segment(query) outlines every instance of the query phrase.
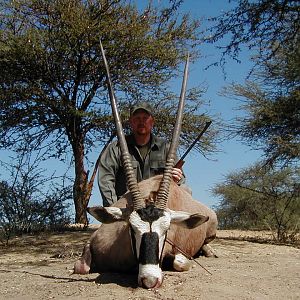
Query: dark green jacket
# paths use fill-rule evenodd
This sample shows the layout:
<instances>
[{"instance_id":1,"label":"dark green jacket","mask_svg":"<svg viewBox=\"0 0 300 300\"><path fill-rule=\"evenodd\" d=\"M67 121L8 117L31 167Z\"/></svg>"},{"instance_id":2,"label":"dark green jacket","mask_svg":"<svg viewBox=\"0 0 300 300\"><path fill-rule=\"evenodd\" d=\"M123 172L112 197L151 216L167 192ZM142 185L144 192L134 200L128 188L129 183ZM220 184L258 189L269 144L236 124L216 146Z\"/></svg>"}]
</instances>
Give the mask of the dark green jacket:
<instances>
[{"instance_id":1,"label":"dark green jacket","mask_svg":"<svg viewBox=\"0 0 300 300\"><path fill-rule=\"evenodd\" d=\"M126 179L121 160L120 149L118 141L114 141L106 149L101 156L98 172L98 184L103 200L103 206L109 206L116 202L127 190L126 183ZM126 138L128 149L132 159L132 163L136 176L138 182L156 175L163 173L167 156L167 152L169 148L169 144L164 140L153 135L151 137L151 144L150 149L143 162L143 160L137 147L133 136L129 134Z\"/></svg>"}]
</instances>

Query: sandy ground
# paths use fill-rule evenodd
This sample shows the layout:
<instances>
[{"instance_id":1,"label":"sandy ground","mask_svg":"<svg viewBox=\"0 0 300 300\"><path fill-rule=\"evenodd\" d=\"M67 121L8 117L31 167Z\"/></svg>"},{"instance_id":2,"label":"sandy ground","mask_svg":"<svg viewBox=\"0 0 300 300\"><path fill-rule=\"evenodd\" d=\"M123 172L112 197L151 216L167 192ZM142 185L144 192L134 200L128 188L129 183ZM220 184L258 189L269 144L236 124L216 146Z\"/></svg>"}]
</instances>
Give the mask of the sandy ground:
<instances>
[{"instance_id":1,"label":"sandy ground","mask_svg":"<svg viewBox=\"0 0 300 300\"><path fill-rule=\"evenodd\" d=\"M300 299L300 249L292 247L230 239L236 237L240 237L250 234L233 231L219 231L218 237L212 244L220 258L207 258L201 257L196 260L212 274L210 274L195 263L194 268L188 272L165 272L165 278L162 287L156 290L147 290L137 287L135 275L112 274L68 275L91 232L84 232L78 231L65 233L13 239L9 247L0 244L0 299L109 299L162 299L166 300L179 299Z\"/></svg>"}]
</instances>

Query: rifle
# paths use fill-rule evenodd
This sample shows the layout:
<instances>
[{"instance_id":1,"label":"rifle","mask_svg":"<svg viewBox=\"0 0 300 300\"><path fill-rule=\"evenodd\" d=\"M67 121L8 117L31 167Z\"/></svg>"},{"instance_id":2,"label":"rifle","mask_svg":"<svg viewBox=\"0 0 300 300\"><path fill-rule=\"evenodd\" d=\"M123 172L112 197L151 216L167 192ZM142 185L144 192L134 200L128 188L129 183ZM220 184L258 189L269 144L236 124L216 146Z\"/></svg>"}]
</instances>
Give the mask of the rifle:
<instances>
[{"instance_id":1,"label":"rifle","mask_svg":"<svg viewBox=\"0 0 300 300\"><path fill-rule=\"evenodd\" d=\"M212 121L207 121L203 129L197 137L185 152L179 160L175 165L174 168L178 168L178 169L182 168L183 164L185 163L184 159L191 150L200 139L205 132L208 128L211 125Z\"/></svg>"}]
</instances>

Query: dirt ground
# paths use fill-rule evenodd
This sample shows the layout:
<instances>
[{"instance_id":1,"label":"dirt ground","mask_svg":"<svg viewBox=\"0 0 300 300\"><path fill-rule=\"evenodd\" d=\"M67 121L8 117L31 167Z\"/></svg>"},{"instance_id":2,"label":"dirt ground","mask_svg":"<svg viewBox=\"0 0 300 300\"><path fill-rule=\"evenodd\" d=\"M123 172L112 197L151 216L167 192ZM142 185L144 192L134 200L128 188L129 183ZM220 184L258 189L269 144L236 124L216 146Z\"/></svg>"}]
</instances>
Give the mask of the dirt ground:
<instances>
[{"instance_id":1,"label":"dirt ground","mask_svg":"<svg viewBox=\"0 0 300 300\"><path fill-rule=\"evenodd\" d=\"M108 274L73 275L69 273L73 266L91 232L76 231L49 235L44 234L39 236L13 239L9 247L0 244L0 299L92 299L162 299L166 300L179 299L300 299L300 249L293 247L243 241L232 238L243 237L254 233L231 231L219 231L218 237L212 244L219 257L215 258L207 258L201 257L196 260L212 274L195 263L194 268L188 272L166 272L162 287L155 290L146 290L136 286L136 275Z\"/></svg>"}]
</instances>

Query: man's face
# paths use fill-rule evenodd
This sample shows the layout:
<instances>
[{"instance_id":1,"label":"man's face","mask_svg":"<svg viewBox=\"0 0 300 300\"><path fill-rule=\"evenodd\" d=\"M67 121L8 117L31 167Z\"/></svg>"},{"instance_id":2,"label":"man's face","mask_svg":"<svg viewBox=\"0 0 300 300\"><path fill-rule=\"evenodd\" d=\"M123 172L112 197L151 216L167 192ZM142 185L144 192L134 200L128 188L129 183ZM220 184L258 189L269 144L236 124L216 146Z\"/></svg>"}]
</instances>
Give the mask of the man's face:
<instances>
[{"instance_id":1,"label":"man's face","mask_svg":"<svg viewBox=\"0 0 300 300\"><path fill-rule=\"evenodd\" d=\"M153 126L154 121L152 116L145 111L141 109L142 110L138 110L129 118L130 125L134 134L142 135L146 135L150 134Z\"/></svg>"}]
</instances>

